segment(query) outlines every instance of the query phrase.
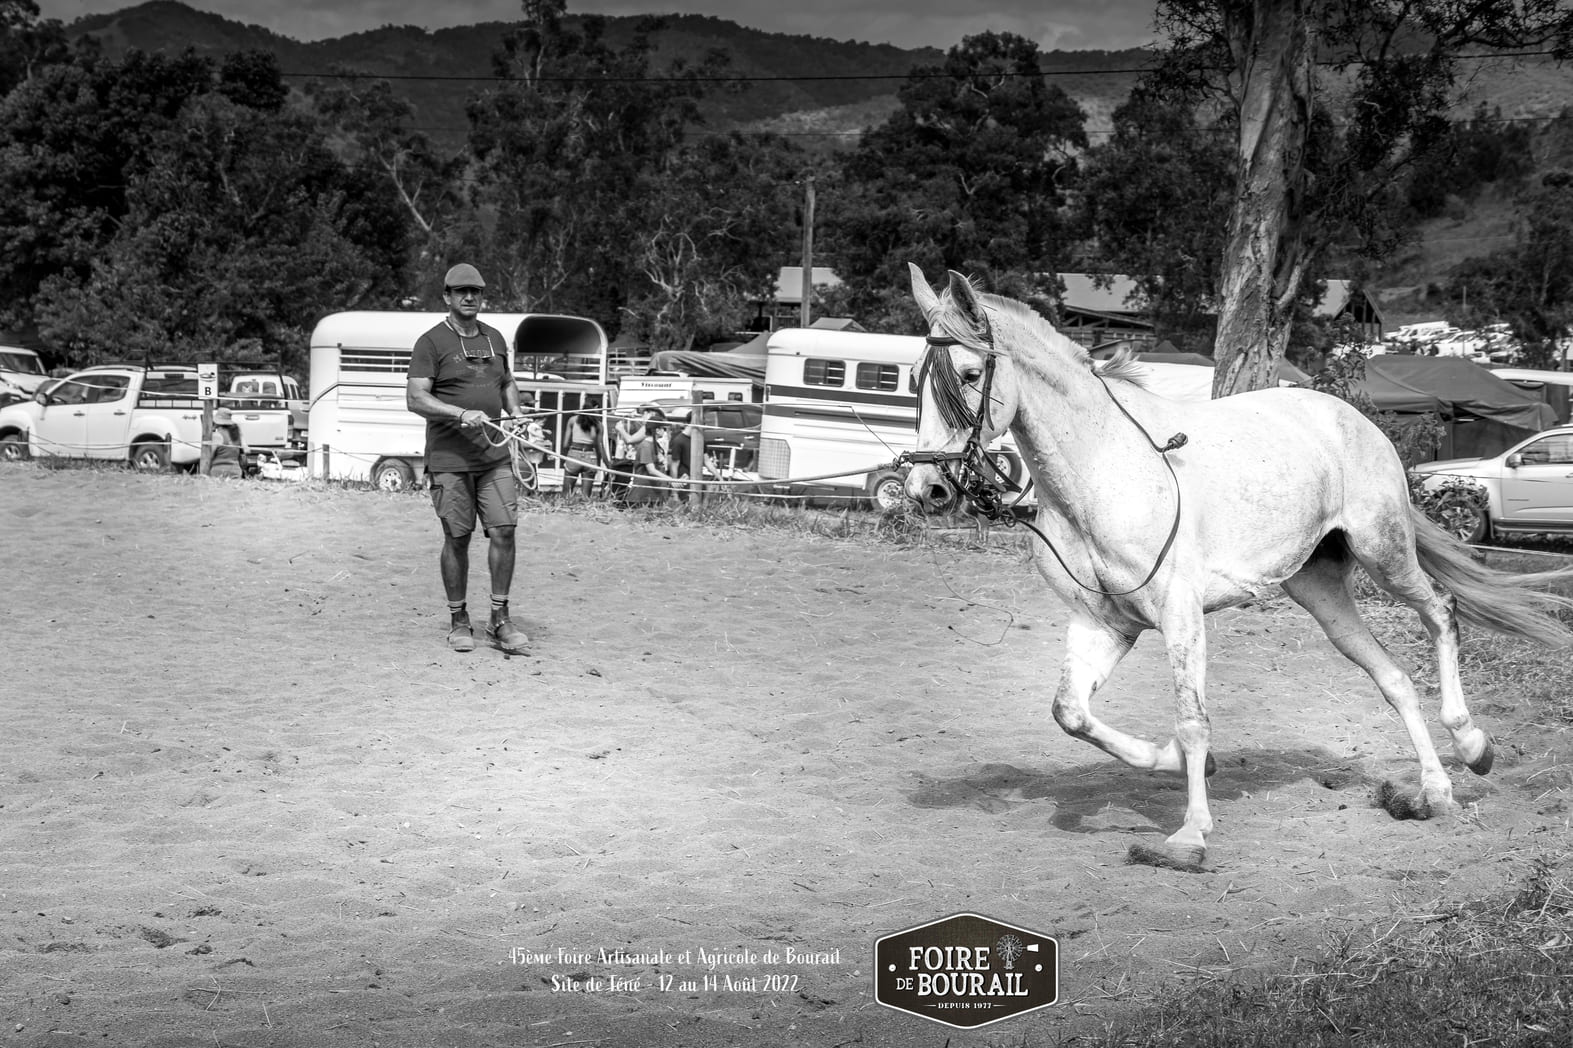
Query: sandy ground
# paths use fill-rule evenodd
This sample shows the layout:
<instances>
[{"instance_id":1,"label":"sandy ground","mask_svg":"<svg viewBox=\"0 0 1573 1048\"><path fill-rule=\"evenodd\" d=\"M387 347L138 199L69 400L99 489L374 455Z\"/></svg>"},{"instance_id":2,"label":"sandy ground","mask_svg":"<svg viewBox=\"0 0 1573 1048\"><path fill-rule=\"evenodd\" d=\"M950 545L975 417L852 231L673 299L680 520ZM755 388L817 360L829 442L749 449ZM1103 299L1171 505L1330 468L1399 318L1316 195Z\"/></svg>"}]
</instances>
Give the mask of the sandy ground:
<instances>
[{"instance_id":1,"label":"sandy ground","mask_svg":"<svg viewBox=\"0 0 1573 1048\"><path fill-rule=\"evenodd\" d=\"M1508 695L1475 695L1474 710L1498 741L1498 771L1485 780L1454 768L1459 817L1398 824L1370 804L1377 780L1415 775L1401 729L1371 688L1296 609L1278 603L1214 616L1209 690L1218 763L1209 869L1197 875L1124 864L1128 844L1172 832L1184 807L1178 779L1131 771L1061 734L1047 711L1062 646L1063 610L1013 553L898 548L783 531L700 526L610 510L524 513L515 612L536 643L528 656L446 651L436 525L424 498L309 486L18 466L0 467L6 668L0 676L0 1046L612 1046L1048 1044L1194 981L1291 971L1337 934L1404 921L1503 887L1536 851L1565 848L1571 740ZM967 1034L876 1004L870 967L876 938L963 911L1058 936L1063 951L1061 1004ZM1122 666L1100 704L1110 721L1161 741L1171 718L1163 651L1148 637ZM486 594L478 545L472 597Z\"/></svg>"}]
</instances>

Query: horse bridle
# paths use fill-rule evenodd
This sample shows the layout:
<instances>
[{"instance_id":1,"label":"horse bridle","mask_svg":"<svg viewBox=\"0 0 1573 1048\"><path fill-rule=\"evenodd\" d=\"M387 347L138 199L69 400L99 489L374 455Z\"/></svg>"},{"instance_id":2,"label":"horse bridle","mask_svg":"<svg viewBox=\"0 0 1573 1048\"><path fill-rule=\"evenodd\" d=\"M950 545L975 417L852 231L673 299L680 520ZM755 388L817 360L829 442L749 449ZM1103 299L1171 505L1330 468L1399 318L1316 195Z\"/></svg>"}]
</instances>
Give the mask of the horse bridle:
<instances>
[{"instance_id":1,"label":"horse bridle","mask_svg":"<svg viewBox=\"0 0 1573 1048\"><path fill-rule=\"evenodd\" d=\"M989 409L996 363L991 331L986 337L988 342L981 385L979 410L974 412L953 395L941 403L941 412L947 422L962 424L970 429L966 442L960 451L910 451L898 456L897 463L933 464L950 485L970 502L978 513L992 522L1016 519L1008 512L1026 493L1025 489L1005 475L984 449L983 427L990 418ZM935 355L931 350L964 344L958 338L930 336L925 339L929 348L919 369L916 384L919 390L927 383L934 383L938 394L939 377L932 371ZM1003 503L1010 494L1018 496L1009 507ZM921 425L922 401L920 397L919 409Z\"/></svg>"},{"instance_id":2,"label":"horse bridle","mask_svg":"<svg viewBox=\"0 0 1573 1048\"><path fill-rule=\"evenodd\" d=\"M1096 375L1112 402L1143 436L1168 468L1175 495L1175 511L1168 534L1149 572L1138 585L1123 591L1109 591L1081 582L1042 530L1011 512L1026 494L1026 490L1003 474L984 449L982 436L989 409L996 358L991 327L985 314L984 364L978 412L971 412L954 392L948 396L940 391L938 373L933 373L934 349L965 345L959 338L929 335L925 340L928 347L915 383L920 393L925 382L933 383L943 417L951 424L971 427L964 447L956 452L906 451L897 457L896 464L932 464L961 496L965 497L981 517L1008 527L1023 524L1042 541L1071 580L1084 590L1104 596L1127 595L1145 587L1156 575L1176 540L1182 510L1181 489L1168 453L1185 446L1189 438L1182 432L1174 434L1163 446L1154 442L1145 427L1117 400L1101 375ZM1008 506L1004 503L1011 493L1017 496ZM920 395L919 410L921 422L922 400ZM952 380L959 380L952 370Z\"/></svg>"}]
</instances>

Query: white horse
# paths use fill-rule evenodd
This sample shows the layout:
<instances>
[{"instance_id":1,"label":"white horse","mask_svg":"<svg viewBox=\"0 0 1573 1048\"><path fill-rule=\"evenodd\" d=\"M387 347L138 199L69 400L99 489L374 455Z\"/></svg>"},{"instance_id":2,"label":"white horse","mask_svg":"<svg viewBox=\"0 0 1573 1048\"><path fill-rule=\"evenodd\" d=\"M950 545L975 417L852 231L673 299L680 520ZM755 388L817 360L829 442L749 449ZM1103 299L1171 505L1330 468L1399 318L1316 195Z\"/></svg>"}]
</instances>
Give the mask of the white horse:
<instances>
[{"instance_id":1,"label":"white horse","mask_svg":"<svg viewBox=\"0 0 1573 1048\"><path fill-rule=\"evenodd\" d=\"M1573 642L1550 609L1573 601L1529 589L1573 579L1573 569L1514 577L1479 566L1464 547L1413 509L1396 449L1377 427L1341 399L1304 389L1268 389L1200 403L1171 401L1144 390L1128 357L1098 366L1088 353L1020 302L981 293L954 271L941 297L912 265L912 290L931 330L921 385L917 456L905 490L925 506L947 501L957 478L948 466L1011 430L1034 483L1038 503L1033 562L1070 611L1065 660L1052 711L1061 728L1135 767L1186 773L1188 795L1184 825L1159 849L1132 847L1132 860L1187 869L1200 868L1212 825L1205 778L1213 770L1205 699L1205 615L1280 587L1312 615L1341 652L1368 673L1402 720L1420 762L1420 792L1413 804L1384 784L1381 799L1393 816L1425 818L1452 805L1452 786L1420 716L1417 689L1363 622L1348 584L1355 565L1418 613L1436 648L1443 723L1461 760L1478 775L1490 770L1493 747L1466 707L1458 670L1458 620L1557 646ZM1158 746L1113 728L1092 714L1089 699L1148 628L1162 632L1176 684L1175 736Z\"/></svg>"}]
</instances>

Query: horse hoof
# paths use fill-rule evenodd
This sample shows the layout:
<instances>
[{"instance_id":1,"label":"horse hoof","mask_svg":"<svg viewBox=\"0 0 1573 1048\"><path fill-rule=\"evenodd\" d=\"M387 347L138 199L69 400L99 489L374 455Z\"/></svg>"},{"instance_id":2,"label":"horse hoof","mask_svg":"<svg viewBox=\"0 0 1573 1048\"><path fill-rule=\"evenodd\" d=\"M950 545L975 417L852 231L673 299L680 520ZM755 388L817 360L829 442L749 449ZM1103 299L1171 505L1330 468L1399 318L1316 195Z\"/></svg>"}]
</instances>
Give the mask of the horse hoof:
<instances>
[{"instance_id":1,"label":"horse hoof","mask_svg":"<svg viewBox=\"0 0 1573 1048\"><path fill-rule=\"evenodd\" d=\"M1130 846L1126 860L1127 864L1139 864L1194 873L1204 872L1205 849L1185 846L1166 845L1155 847L1137 841Z\"/></svg>"},{"instance_id":2,"label":"horse hoof","mask_svg":"<svg viewBox=\"0 0 1573 1048\"><path fill-rule=\"evenodd\" d=\"M1474 761L1467 764L1470 771L1479 776L1484 776L1490 772L1494 763L1494 751L1492 743L1488 735L1482 753Z\"/></svg>"},{"instance_id":3,"label":"horse hoof","mask_svg":"<svg viewBox=\"0 0 1573 1048\"><path fill-rule=\"evenodd\" d=\"M1383 781L1378 787L1374 802L1396 820L1429 820L1433 814L1431 801L1422 793L1418 798L1413 798L1389 781Z\"/></svg>"}]
</instances>

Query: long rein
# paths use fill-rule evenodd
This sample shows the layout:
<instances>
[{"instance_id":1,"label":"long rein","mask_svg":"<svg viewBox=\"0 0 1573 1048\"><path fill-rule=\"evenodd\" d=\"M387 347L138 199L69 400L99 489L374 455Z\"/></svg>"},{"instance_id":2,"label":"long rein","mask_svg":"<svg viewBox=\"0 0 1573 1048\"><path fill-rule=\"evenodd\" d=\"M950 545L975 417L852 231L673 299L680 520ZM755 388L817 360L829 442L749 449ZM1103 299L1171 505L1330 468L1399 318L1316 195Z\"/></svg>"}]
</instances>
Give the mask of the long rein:
<instances>
[{"instance_id":1,"label":"long rein","mask_svg":"<svg viewBox=\"0 0 1573 1048\"><path fill-rule=\"evenodd\" d=\"M913 463L934 464L957 489L971 501L976 509L991 522L1010 527L1022 524L1035 534L1054 557L1068 577L1082 589L1103 596L1122 596L1136 592L1150 583L1166 559L1176 539L1182 512L1181 487L1168 454L1186 445L1188 438L1183 432L1174 434L1163 446L1156 443L1143 425L1119 402L1103 377L1094 373L1111 401L1159 455L1169 473L1175 496L1175 508L1168 534L1149 571L1139 584L1126 590L1109 591L1084 583L1070 567L1048 536L1032 522L1017 517L1001 505L999 491L1016 492L1022 490L1007 478L1001 477L998 468L983 454L982 429L990 398L995 366L995 354L989 351L986 355L979 411L973 413L972 430L961 452L907 452L900 459ZM926 341L930 347L941 348L961 344L959 339L929 336ZM925 379L932 363L931 353L922 368ZM951 472L951 464L960 466L960 476ZM985 469L1005 482L988 479Z\"/></svg>"}]
</instances>

